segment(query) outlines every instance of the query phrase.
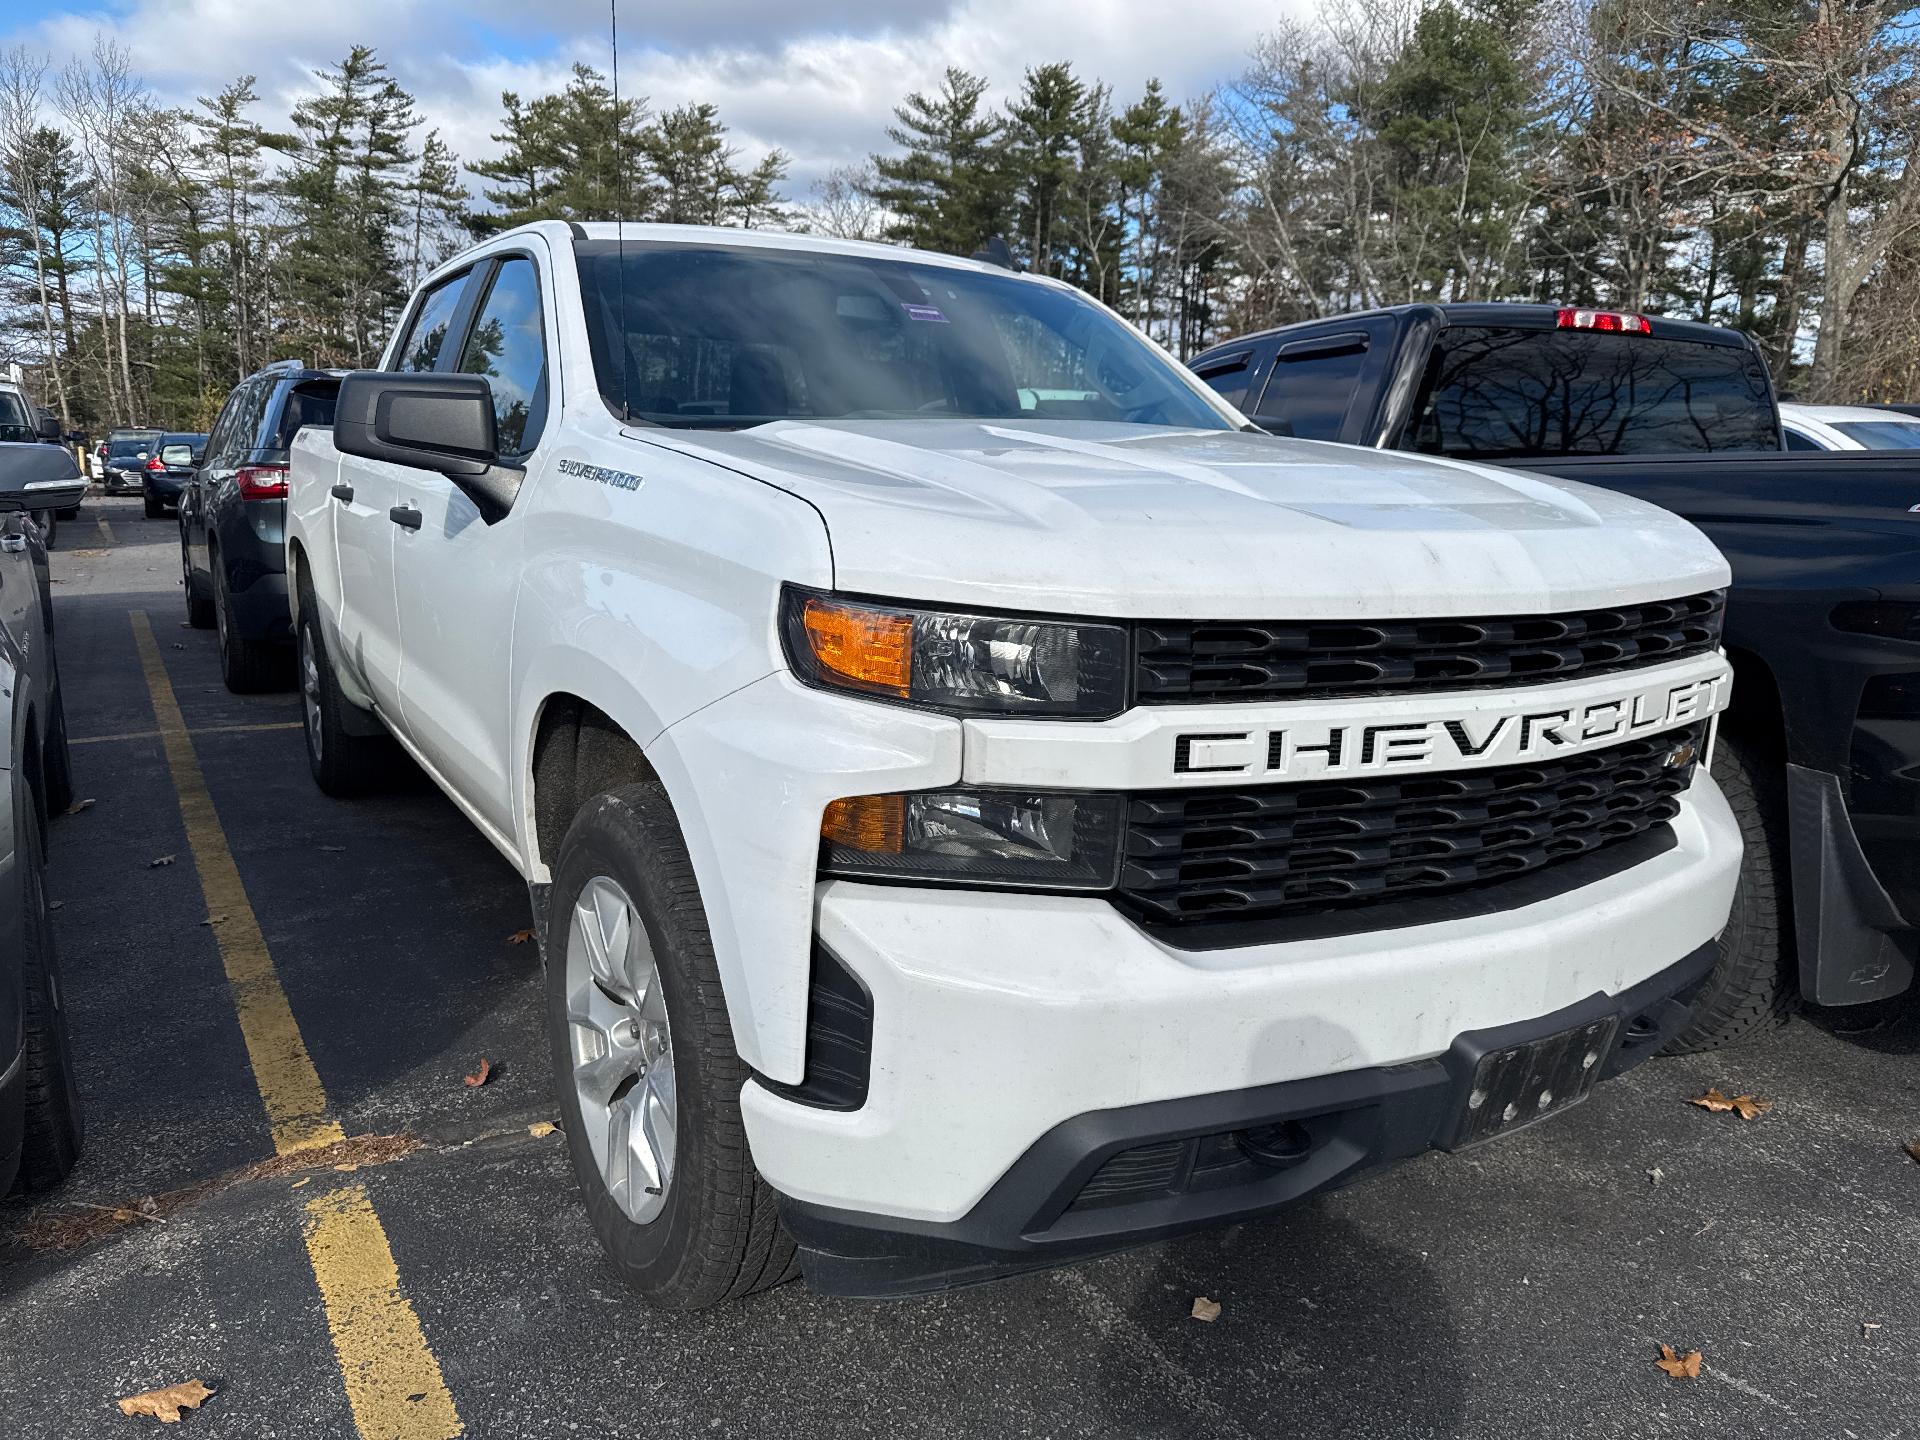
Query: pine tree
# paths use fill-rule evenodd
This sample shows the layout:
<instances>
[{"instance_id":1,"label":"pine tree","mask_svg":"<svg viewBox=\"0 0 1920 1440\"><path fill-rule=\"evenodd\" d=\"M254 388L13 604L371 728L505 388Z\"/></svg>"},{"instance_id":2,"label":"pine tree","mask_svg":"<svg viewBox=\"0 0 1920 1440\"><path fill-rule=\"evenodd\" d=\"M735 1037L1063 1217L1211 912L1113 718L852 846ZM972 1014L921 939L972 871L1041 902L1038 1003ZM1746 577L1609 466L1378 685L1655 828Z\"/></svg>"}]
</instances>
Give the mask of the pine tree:
<instances>
[{"instance_id":1,"label":"pine tree","mask_svg":"<svg viewBox=\"0 0 1920 1440\"><path fill-rule=\"evenodd\" d=\"M950 66L935 96L912 92L895 111L896 123L888 128L888 138L905 153L895 156L874 155L872 163L878 178L872 195L894 218L886 235L920 248L969 255L999 233L1008 210L1008 186L996 153L1004 122L983 104L988 86L984 78Z\"/></svg>"},{"instance_id":2,"label":"pine tree","mask_svg":"<svg viewBox=\"0 0 1920 1440\"><path fill-rule=\"evenodd\" d=\"M1008 165L1015 178L1016 251L1037 274L1060 274L1068 267L1059 247L1060 211L1065 189L1073 180L1082 145L1095 120L1089 110L1090 93L1065 62L1027 69L1021 97L1008 106Z\"/></svg>"}]
</instances>

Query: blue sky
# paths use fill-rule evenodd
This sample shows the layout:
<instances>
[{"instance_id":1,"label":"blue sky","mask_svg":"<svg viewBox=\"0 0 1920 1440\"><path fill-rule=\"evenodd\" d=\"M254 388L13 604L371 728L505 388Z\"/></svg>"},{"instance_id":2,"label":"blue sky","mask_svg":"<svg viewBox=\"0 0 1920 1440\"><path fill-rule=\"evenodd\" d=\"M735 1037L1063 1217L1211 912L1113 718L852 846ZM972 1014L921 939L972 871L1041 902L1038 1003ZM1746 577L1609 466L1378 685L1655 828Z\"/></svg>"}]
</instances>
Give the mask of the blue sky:
<instances>
[{"instance_id":1,"label":"blue sky","mask_svg":"<svg viewBox=\"0 0 1920 1440\"><path fill-rule=\"evenodd\" d=\"M908 89L932 87L948 63L986 73L1004 96L1026 66L1062 58L1113 83L1122 103L1156 74L1176 99L1196 95L1236 75L1256 37L1306 0L1250 5L1235 0L807 0L620 0L622 89L661 108L691 100L713 100L749 158L775 145L794 156L792 191L799 197L823 171L882 147L890 109ZM5 0L0 45L25 43L63 61L86 51L101 30L122 40L155 95L185 105L245 72L257 75L264 122L275 124L310 85L310 72L357 42L373 45L464 159L489 155L500 90L558 87L575 58L607 69L606 0L247 0L111 0L90 4Z\"/></svg>"}]
</instances>

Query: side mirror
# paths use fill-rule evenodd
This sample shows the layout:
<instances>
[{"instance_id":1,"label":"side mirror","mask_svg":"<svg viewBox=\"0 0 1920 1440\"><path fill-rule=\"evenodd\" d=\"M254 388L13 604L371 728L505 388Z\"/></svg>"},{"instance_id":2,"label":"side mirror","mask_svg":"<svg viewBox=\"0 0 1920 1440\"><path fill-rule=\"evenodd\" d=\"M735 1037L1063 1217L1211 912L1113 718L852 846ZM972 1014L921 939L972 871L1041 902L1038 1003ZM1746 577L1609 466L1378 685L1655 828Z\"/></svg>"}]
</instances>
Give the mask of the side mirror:
<instances>
[{"instance_id":1,"label":"side mirror","mask_svg":"<svg viewBox=\"0 0 1920 1440\"><path fill-rule=\"evenodd\" d=\"M185 445L172 445L163 447L160 457L163 463L169 466L182 466L192 463L193 454L191 448Z\"/></svg>"},{"instance_id":2,"label":"side mirror","mask_svg":"<svg viewBox=\"0 0 1920 1440\"><path fill-rule=\"evenodd\" d=\"M58 419L50 414L44 414L38 417L37 426L37 435L40 440L58 443L62 440L62 433Z\"/></svg>"},{"instance_id":3,"label":"side mirror","mask_svg":"<svg viewBox=\"0 0 1920 1440\"><path fill-rule=\"evenodd\" d=\"M485 476L498 458L491 387L485 377L465 374L356 371L343 378L339 386L333 430L335 445L342 453L435 471L456 480Z\"/></svg>"}]
</instances>

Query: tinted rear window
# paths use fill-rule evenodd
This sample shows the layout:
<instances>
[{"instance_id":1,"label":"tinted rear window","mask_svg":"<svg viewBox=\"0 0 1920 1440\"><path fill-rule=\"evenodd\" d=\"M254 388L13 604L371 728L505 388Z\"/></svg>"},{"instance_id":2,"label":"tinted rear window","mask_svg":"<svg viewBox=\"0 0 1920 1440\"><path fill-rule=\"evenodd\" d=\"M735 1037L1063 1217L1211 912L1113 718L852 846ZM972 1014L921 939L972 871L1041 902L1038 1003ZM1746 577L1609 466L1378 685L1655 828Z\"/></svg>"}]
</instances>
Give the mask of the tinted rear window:
<instances>
[{"instance_id":1,"label":"tinted rear window","mask_svg":"<svg viewBox=\"0 0 1920 1440\"><path fill-rule=\"evenodd\" d=\"M289 448L294 436L301 427L312 425L332 427L337 393L337 380L304 382L287 393L271 446L281 450Z\"/></svg>"},{"instance_id":2,"label":"tinted rear window","mask_svg":"<svg viewBox=\"0 0 1920 1440\"><path fill-rule=\"evenodd\" d=\"M151 452L159 442L159 437L157 435L136 439L114 440L109 443L108 453L111 458L121 458L132 457Z\"/></svg>"},{"instance_id":3,"label":"tinted rear window","mask_svg":"<svg viewBox=\"0 0 1920 1440\"><path fill-rule=\"evenodd\" d=\"M1636 335L1467 327L1442 332L1409 444L1418 451L1467 458L1779 449L1766 374L1756 357L1744 348Z\"/></svg>"}]
</instances>

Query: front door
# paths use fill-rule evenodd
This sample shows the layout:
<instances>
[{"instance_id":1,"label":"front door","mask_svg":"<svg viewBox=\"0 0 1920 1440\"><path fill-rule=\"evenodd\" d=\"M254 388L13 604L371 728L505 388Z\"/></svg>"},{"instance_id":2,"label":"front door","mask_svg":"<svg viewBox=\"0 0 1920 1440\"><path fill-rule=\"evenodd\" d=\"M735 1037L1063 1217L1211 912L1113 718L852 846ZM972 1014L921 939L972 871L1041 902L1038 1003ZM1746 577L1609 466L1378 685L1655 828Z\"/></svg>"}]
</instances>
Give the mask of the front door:
<instances>
[{"instance_id":1,"label":"front door","mask_svg":"<svg viewBox=\"0 0 1920 1440\"><path fill-rule=\"evenodd\" d=\"M441 475L407 469L400 486L402 504L417 513L417 522L395 530L394 575L402 640L402 683L405 731L460 796L504 836L512 836L509 721L511 648L522 561L522 506L489 522L465 492ZM500 463L524 470L523 492L536 483L541 461L540 442L549 403L547 325L538 268L531 257L516 252L476 271L481 293L454 364L439 367L488 376L493 396Z\"/></svg>"}]
</instances>

